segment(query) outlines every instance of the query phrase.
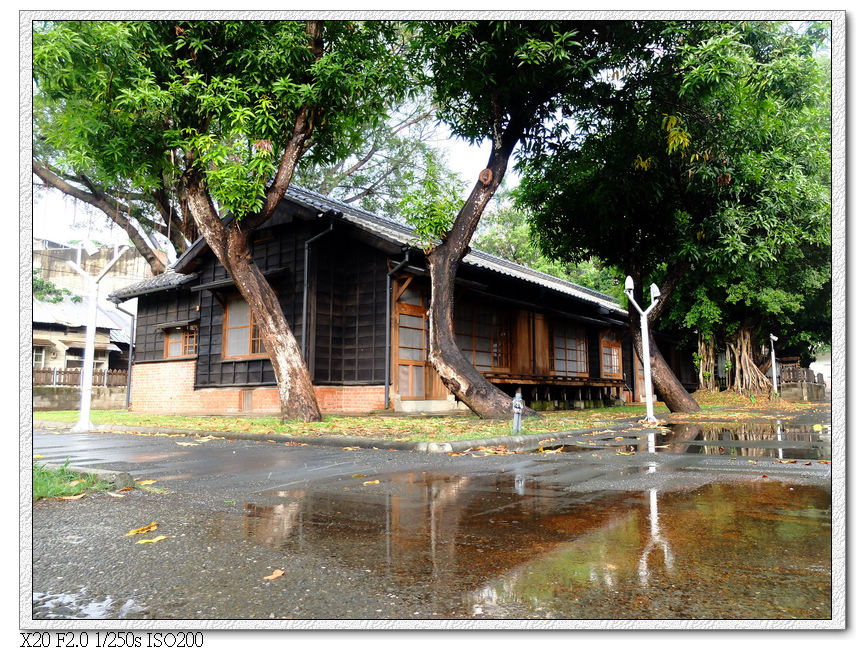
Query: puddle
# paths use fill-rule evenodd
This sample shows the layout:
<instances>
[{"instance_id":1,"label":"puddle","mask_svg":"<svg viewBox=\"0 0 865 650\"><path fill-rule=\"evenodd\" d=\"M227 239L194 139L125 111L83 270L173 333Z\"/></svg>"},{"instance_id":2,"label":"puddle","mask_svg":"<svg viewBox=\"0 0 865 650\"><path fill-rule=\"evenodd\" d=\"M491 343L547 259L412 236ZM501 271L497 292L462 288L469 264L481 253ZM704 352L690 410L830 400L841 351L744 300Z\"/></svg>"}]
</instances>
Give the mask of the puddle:
<instances>
[{"instance_id":1,"label":"puddle","mask_svg":"<svg viewBox=\"0 0 865 650\"><path fill-rule=\"evenodd\" d=\"M121 602L108 596L101 600L89 598L84 590L74 593L65 593L57 594L33 592L33 619L140 619L146 617L147 610L131 599Z\"/></svg>"},{"instance_id":2,"label":"puddle","mask_svg":"<svg viewBox=\"0 0 865 650\"><path fill-rule=\"evenodd\" d=\"M744 422L691 424L687 423L671 424L654 432L646 429L639 429L602 433L550 444L544 447L544 451L581 452L605 449L626 452L653 452L669 454L695 454L770 459L831 460L831 447L828 429L814 430L813 424L797 424L780 421L757 420Z\"/></svg>"},{"instance_id":3,"label":"puddle","mask_svg":"<svg viewBox=\"0 0 865 650\"><path fill-rule=\"evenodd\" d=\"M214 520L212 534L258 544L290 554L310 550L364 576L370 584L381 584L409 607L452 617L557 618L597 619L618 618L680 618L755 619L830 618L830 496L823 488L756 480L705 485L695 489L664 492L660 490L572 492L540 477L505 473L467 477L420 472L377 477L381 483L363 487L364 478L343 478L329 490L300 490L265 492L259 503L246 504L243 517ZM413 614L391 608L385 616L397 618Z\"/></svg>"}]
</instances>

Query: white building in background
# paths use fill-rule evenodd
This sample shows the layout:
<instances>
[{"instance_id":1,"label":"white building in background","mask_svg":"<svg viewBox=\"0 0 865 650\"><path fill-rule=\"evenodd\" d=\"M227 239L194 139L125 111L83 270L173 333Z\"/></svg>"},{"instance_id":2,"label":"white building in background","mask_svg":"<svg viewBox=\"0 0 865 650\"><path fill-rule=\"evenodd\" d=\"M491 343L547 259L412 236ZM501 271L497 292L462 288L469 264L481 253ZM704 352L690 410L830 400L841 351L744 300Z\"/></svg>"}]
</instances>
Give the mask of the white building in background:
<instances>
[{"instance_id":1,"label":"white building in background","mask_svg":"<svg viewBox=\"0 0 865 650\"><path fill-rule=\"evenodd\" d=\"M831 349L816 355L816 360L808 367L816 374L821 373L823 376L825 384L826 396L829 397L831 390Z\"/></svg>"}]
</instances>

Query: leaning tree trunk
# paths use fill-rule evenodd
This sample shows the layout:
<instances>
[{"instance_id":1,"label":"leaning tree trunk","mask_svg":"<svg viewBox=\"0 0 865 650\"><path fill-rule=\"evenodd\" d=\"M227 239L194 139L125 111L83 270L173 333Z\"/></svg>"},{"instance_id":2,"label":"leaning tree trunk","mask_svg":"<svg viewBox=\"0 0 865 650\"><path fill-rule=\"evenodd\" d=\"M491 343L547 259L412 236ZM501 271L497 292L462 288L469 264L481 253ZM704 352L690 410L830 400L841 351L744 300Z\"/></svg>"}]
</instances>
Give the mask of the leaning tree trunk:
<instances>
[{"instance_id":1,"label":"leaning tree trunk","mask_svg":"<svg viewBox=\"0 0 865 650\"><path fill-rule=\"evenodd\" d=\"M296 418L308 422L322 420L310 377L299 346L290 328L274 291L251 257L248 244L248 229L243 229L236 222L226 227L218 216L206 192L202 190L199 181L195 178L188 185L189 207L206 242L232 278L241 295L248 303L252 317L261 334L268 357L273 367L278 387L282 420Z\"/></svg>"},{"instance_id":2,"label":"leaning tree trunk","mask_svg":"<svg viewBox=\"0 0 865 650\"><path fill-rule=\"evenodd\" d=\"M252 261L248 245L247 232L231 228L228 239L228 253L230 261L230 271L241 294L246 301L262 338L276 377L280 401L281 416L283 421L288 418L296 418L306 422L318 421L322 419L307 366L304 361L302 352L290 328L274 291L256 264Z\"/></svg>"},{"instance_id":3,"label":"leaning tree trunk","mask_svg":"<svg viewBox=\"0 0 865 650\"><path fill-rule=\"evenodd\" d=\"M650 358L650 366L653 385L660 399L672 413L683 412L688 413L700 411L699 405L687 391L672 371L660 352L650 330L649 334ZM631 335L639 358L645 365L641 336L640 317L633 309L629 309ZM645 398L650 399L651 395Z\"/></svg>"},{"instance_id":4,"label":"leaning tree trunk","mask_svg":"<svg viewBox=\"0 0 865 650\"><path fill-rule=\"evenodd\" d=\"M747 326L742 326L737 332L735 341L729 344L733 355L734 367L734 381L732 388L741 394L746 392L755 393L772 393L772 382L760 370L753 360L753 350L751 336L751 329Z\"/></svg>"},{"instance_id":5,"label":"leaning tree trunk","mask_svg":"<svg viewBox=\"0 0 865 650\"><path fill-rule=\"evenodd\" d=\"M672 371L657 347L652 332L652 327L659 321L665 305L678 281L683 277L690 266L684 262L676 262L669 270L660 290L660 298L654 309L648 314L650 357L650 366L653 386L659 397L671 412L684 412L688 413L700 411L700 406L687 391ZM645 359L642 348L641 317L629 303L628 310L630 332L637 355L645 366ZM626 265L628 274L632 277L635 287L643 287L642 269L635 260L631 258Z\"/></svg>"},{"instance_id":6,"label":"leaning tree trunk","mask_svg":"<svg viewBox=\"0 0 865 650\"><path fill-rule=\"evenodd\" d=\"M442 242L427 254L431 277L430 330L430 361L446 387L476 414L485 419L507 418L512 414L512 399L504 392L487 381L463 354L456 343L453 318L455 281L459 262L469 252L469 244L486 204L495 192L505 173L510 154L517 141L515 123L508 127L510 133L498 134L494 138L488 165L458 214L450 231L442 238ZM523 417L537 416L532 409L523 409Z\"/></svg>"}]
</instances>

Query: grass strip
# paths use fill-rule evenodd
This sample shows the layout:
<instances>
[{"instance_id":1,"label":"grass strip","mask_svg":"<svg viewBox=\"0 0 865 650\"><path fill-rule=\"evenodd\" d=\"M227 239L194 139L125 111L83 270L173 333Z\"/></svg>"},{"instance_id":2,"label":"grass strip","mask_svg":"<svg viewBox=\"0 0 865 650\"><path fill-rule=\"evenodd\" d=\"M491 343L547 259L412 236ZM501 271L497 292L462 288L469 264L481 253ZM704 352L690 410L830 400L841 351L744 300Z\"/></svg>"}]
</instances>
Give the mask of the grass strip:
<instances>
[{"instance_id":1,"label":"grass strip","mask_svg":"<svg viewBox=\"0 0 865 650\"><path fill-rule=\"evenodd\" d=\"M68 460L61 469L48 469L44 464L34 463L33 468L33 501L45 498L68 497L91 491L104 491L113 488L111 484L101 481L91 474L83 476L67 469Z\"/></svg>"}]
</instances>

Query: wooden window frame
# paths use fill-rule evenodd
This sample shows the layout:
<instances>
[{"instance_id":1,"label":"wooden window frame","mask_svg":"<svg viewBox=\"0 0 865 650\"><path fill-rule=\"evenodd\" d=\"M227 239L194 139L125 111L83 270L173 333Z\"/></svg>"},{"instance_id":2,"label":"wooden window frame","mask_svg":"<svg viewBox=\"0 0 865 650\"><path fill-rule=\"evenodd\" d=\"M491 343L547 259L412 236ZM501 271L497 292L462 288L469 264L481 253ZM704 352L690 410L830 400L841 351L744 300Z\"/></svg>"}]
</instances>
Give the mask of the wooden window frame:
<instances>
[{"instance_id":1,"label":"wooden window frame","mask_svg":"<svg viewBox=\"0 0 865 650\"><path fill-rule=\"evenodd\" d=\"M260 331L255 321L254 316L246 300L242 296L236 295L226 299L223 306L222 346L221 351L223 360L230 361L267 358L267 353L263 343L263 339L260 335ZM248 333L247 340L249 353L241 355L227 355L227 351L228 333L229 329L247 329ZM249 320L248 324L237 326L229 326L228 314L229 308L232 302L242 301L246 306L249 316ZM257 342L261 350L260 352L253 352L253 344Z\"/></svg>"},{"instance_id":2,"label":"wooden window frame","mask_svg":"<svg viewBox=\"0 0 865 650\"><path fill-rule=\"evenodd\" d=\"M37 346L33 346L33 351L32 355L33 359L33 367L39 369L44 369L46 360L48 357L47 346L35 345ZM36 365L37 361L37 351L41 351L41 358L38 366Z\"/></svg>"},{"instance_id":3,"label":"wooden window frame","mask_svg":"<svg viewBox=\"0 0 865 650\"><path fill-rule=\"evenodd\" d=\"M588 341L584 327L570 326L561 322L556 322L549 330L550 352L550 365L552 372L555 376L588 378L589 374ZM573 372L568 371L567 366L568 359L566 353L572 349L575 353L575 362L578 369ZM565 340L565 347L561 348L557 346L555 340L558 332ZM564 350L565 354L564 358L560 359L556 356L556 350ZM564 370L558 370L556 361L562 360L565 365ZM567 329L572 329L575 335L572 339L567 336ZM586 370L578 370L581 364ZM570 342L574 342L574 347L569 346Z\"/></svg>"},{"instance_id":4,"label":"wooden window frame","mask_svg":"<svg viewBox=\"0 0 865 650\"><path fill-rule=\"evenodd\" d=\"M198 329L197 325L190 325L167 328L164 333L163 359L185 359L197 357L198 337ZM173 356L170 352L170 348L173 333L179 334L180 338L180 346L181 353Z\"/></svg>"},{"instance_id":5,"label":"wooden window frame","mask_svg":"<svg viewBox=\"0 0 865 650\"><path fill-rule=\"evenodd\" d=\"M508 313L494 306L482 305L483 309L487 310L491 316L488 324L490 332L489 339L489 350L479 351L490 355L490 366L477 366L477 360L478 350L477 346L478 312L474 305L469 307L471 314L471 319L463 318L454 313L454 336L468 336L468 332L460 331L457 325L458 321L471 324L472 348L466 348L457 343L459 349L479 372L509 372L511 365L511 347L513 332L512 322ZM471 359L467 357L466 353L471 353ZM498 361L504 361L504 363L495 363ZM495 321L499 320L497 327Z\"/></svg>"},{"instance_id":6,"label":"wooden window frame","mask_svg":"<svg viewBox=\"0 0 865 650\"><path fill-rule=\"evenodd\" d=\"M623 360L621 340L613 341L604 339L606 333L611 332L611 330L606 330L606 332L601 332L599 336L600 348L600 362L601 378L623 379ZM615 357L618 362L618 372L607 372L605 361L605 349L609 348L612 351L616 352Z\"/></svg>"}]
</instances>

